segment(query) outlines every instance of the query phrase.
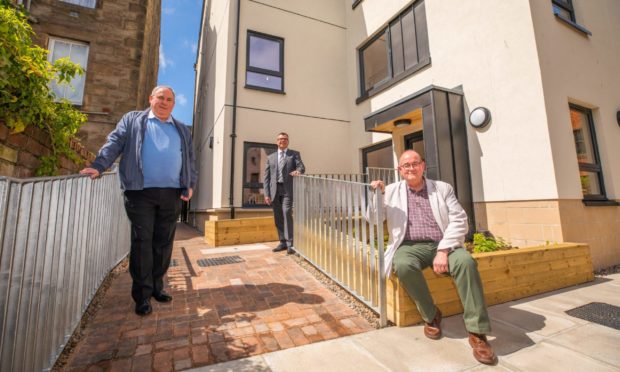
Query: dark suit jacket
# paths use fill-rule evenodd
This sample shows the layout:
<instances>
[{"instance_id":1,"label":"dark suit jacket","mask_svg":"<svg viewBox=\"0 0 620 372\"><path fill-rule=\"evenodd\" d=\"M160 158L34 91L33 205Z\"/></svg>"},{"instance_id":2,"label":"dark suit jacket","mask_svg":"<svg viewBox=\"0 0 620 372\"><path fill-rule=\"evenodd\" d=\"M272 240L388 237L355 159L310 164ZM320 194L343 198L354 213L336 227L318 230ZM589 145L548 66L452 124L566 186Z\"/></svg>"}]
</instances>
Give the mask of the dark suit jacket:
<instances>
[{"instance_id":1,"label":"dark suit jacket","mask_svg":"<svg viewBox=\"0 0 620 372\"><path fill-rule=\"evenodd\" d=\"M283 178L284 182L284 186L287 194L292 195L293 193L293 177L288 174L296 170L303 174L305 171L305 167L301 159L300 153L291 149L287 149L284 176ZM265 196L274 199L276 195L277 188L278 156L278 151L273 152L275 153L270 154L264 171L264 192Z\"/></svg>"}]
</instances>

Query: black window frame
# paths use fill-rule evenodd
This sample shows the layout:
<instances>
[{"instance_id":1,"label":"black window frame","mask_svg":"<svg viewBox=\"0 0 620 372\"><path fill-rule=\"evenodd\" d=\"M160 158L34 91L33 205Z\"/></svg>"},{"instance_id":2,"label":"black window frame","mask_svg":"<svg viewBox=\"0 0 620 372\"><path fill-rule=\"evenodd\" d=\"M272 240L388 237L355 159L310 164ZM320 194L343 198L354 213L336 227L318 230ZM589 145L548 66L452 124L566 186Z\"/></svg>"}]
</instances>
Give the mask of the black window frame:
<instances>
[{"instance_id":1,"label":"black window frame","mask_svg":"<svg viewBox=\"0 0 620 372\"><path fill-rule=\"evenodd\" d=\"M249 204L244 201L243 196L243 192L247 189L257 189L259 190L264 189L264 184L261 182L252 182L246 179L247 171L247 165L248 159L247 154L249 148L256 148L256 147L269 149L273 149L275 153L278 148L276 144L270 143L250 142L244 141L243 160L243 173L242 196L242 208L263 208L270 207L266 204ZM259 171L263 173L264 169L261 169Z\"/></svg>"},{"instance_id":2,"label":"black window frame","mask_svg":"<svg viewBox=\"0 0 620 372\"><path fill-rule=\"evenodd\" d=\"M368 153L369 153L383 149L389 147L393 147L393 141L390 139L386 140L383 140L385 141L375 143L370 146L361 149L362 151L362 173L366 173L366 170L368 166L368 161L367 157Z\"/></svg>"},{"instance_id":3,"label":"black window frame","mask_svg":"<svg viewBox=\"0 0 620 372\"><path fill-rule=\"evenodd\" d=\"M358 104L375 95L431 64L430 51L428 39L428 30L426 18L425 4L425 0L418 0L409 5L386 23L370 38L359 47L357 51L359 71L359 92L360 96L356 99L356 103ZM410 12L413 12L415 37L416 45L417 63L394 76L394 65L391 29L394 24L400 22L401 24L401 44L404 52L404 48L402 33L402 18ZM387 40L387 59L388 76L377 83L367 90L365 86L364 51L385 33Z\"/></svg>"},{"instance_id":4,"label":"black window frame","mask_svg":"<svg viewBox=\"0 0 620 372\"><path fill-rule=\"evenodd\" d=\"M245 88L284 94L285 79L284 78L284 38L259 32L257 31L249 30L247 31L246 46L246 67ZM280 44L279 57L279 63L280 69L279 71L250 66L250 38L255 37L277 42ZM276 77L280 78L282 83L281 89L275 89L248 84L247 75L248 72L252 72Z\"/></svg>"},{"instance_id":5,"label":"black window frame","mask_svg":"<svg viewBox=\"0 0 620 372\"><path fill-rule=\"evenodd\" d=\"M618 203L611 201L607 198L604 183L603 169L599 152L592 110L575 104L569 103L569 111L574 110L583 113L587 120L587 126L589 131L591 143L585 145L591 146L594 163L590 163L580 162L578 158L577 145L575 142L576 158L580 172L588 172L596 174L600 190L600 194L583 194L583 202L587 205L601 205L601 203L605 204L618 205Z\"/></svg>"},{"instance_id":6,"label":"black window frame","mask_svg":"<svg viewBox=\"0 0 620 372\"><path fill-rule=\"evenodd\" d=\"M583 26L577 23L576 14L573 3L573 0L552 0L552 8L554 16L559 20L570 26L580 32L591 37L592 33ZM559 13L555 11L555 6L569 13L569 19Z\"/></svg>"}]
</instances>

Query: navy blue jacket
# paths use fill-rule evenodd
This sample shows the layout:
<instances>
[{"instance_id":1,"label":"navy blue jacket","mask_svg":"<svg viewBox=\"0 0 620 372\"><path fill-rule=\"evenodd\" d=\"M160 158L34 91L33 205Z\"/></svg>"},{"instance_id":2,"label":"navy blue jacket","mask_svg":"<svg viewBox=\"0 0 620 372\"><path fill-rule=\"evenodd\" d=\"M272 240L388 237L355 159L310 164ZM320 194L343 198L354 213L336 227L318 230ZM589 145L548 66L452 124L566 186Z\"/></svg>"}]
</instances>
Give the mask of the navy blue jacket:
<instances>
[{"instance_id":1,"label":"navy blue jacket","mask_svg":"<svg viewBox=\"0 0 620 372\"><path fill-rule=\"evenodd\" d=\"M100 150L98 155L90 166L102 173L111 166L118 157L122 155L119 166L119 173L122 190L142 190L144 183L142 160L142 147L150 108L144 111L134 111L126 113L117 124L116 129L109 134L107 142ZM180 178L181 189L194 188L197 180L197 174L190 130L187 126L173 118L173 122L180 135L182 151L182 164Z\"/></svg>"}]
</instances>

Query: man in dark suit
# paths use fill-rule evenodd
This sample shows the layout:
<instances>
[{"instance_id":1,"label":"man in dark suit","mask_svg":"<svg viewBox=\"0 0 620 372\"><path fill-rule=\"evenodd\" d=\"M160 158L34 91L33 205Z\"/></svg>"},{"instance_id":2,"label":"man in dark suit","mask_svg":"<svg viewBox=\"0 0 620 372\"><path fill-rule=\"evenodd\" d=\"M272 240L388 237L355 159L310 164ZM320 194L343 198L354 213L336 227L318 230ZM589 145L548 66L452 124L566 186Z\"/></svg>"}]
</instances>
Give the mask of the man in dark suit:
<instances>
[{"instance_id":1,"label":"man in dark suit","mask_svg":"<svg viewBox=\"0 0 620 372\"><path fill-rule=\"evenodd\" d=\"M286 249L288 254L294 253L293 244L293 228L292 215L293 193L293 176L298 176L306 171L299 152L289 149L288 150L289 138L287 133L282 132L277 135L276 143L278 147L277 151L268 156L268 160L264 172L264 192L266 204L271 205L274 212L274 218L279 237L280 243L273 251L278 252Z\"/></svg>"}]
</instances>

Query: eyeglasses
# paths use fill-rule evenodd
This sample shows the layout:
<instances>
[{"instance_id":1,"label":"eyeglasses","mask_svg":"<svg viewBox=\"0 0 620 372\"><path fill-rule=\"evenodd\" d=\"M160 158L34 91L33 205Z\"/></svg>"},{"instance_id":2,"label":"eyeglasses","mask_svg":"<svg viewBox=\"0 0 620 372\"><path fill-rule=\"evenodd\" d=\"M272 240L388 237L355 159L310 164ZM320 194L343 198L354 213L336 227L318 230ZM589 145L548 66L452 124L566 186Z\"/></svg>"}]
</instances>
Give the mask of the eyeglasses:
<instances>
[{"instance_id":1,"label":"eyeglasses","mask_svg":"<svg viewBox=\"0 0 620 372\"><path fill-rule=\"evenodd\" d=\"M419 166L424 162L422 161L414 161L416 162L406 163L399 165L399 167L407 170L415 168Z\"/></svg>"}]
</instances>

